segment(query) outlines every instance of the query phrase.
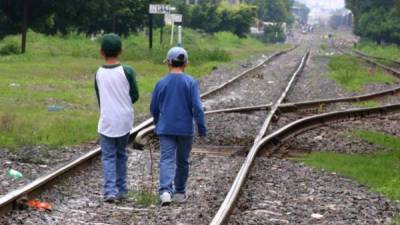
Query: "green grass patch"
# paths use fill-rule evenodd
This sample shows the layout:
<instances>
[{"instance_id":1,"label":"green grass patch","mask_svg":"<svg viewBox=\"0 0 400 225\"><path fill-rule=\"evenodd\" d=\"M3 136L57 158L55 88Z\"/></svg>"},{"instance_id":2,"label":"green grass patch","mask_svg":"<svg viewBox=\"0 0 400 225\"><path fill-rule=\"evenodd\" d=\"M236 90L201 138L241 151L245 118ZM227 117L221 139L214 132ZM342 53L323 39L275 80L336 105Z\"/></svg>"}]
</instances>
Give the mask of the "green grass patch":
<instances>
[{"instance_id":1,"label":"green grass patch","mask_svg":"<svg viewBox=\"0 0 400 225\"><path fill-rule=\"evenodd\" d=\"M400 48L396 45L393 44L389 45L377 45L376 43L370 42L361 42L357 47L357 49L366 53L369 55L397 61L400 61Z\"/></svg>"},{"instance_id":2,"label":"green grass patch","mask_svg":"<svg viewBox=\"0 0 400 225\"><path fill-rule=\"evenodd\" d=\"M363 63L361 60L350 56L343 55L339 56L333 56L330 60L328 66L329 68L328 77L334 80L346 89L350 91L360 91L364 86L368 84L379 83L392 83L396 80L394 77L386 73L381 69L370 70L364 67L363 68Z\"/></svg>"},{"instance_id":3,"label":"green grass patch","mask_svg":"<svg viewBox=\"0 0 400 225\"><path fill-rule=\"evenodd\" d=\"M129 191L128 196L128 197L133 199L137 205L138 204L141 207L147 207L151 205L155 205L159 204L159 197L158 195L153 193L153 192L141 190L137 190L139 191Z\"/></svg>"},{"instance_id":4,"label":"green grass patch","mask_svg":"<svg viewBox=\"0 0 400 225\"><path fill-rule=\"evenodd\" d=\"M356 107L365 108L378 107L380 105L379 102L371 100L369 101L364 101L352 103L352 105Z\"/></svg>"},{"instance_id":5,"label":"green grass patch","mask_svg":"<svg viewBox=\"0 0 400 225\"><path fill-rule=\"evenodd\" d=\"M398 216L394 219L393 225L400 225L400 215Z\"/></svg>"},{"instance_id":6,"label":"green grass patch","mask_svg":"<svg viewBox=\"0 0 400 225\"><path fill-rule=\"evenodd\" d=\"M363 184L367 185L373 189L373 190L381 193L390 199L400 201L400 137L392 136L377 132L362 130L357 130L352 133L353 137L359 138L380 146L387 151L379 151L373 154L348 154L330 153L316 152L306 155L301 156L296 160L303 162L307 165L322 169L337 172L345 176L353 178Z\"/></svg>"},{"instance_id":7,"label":"green grass patch","mask_svg":"<svg viewBox=\"0 0 400 225\"><path fill-rule=\"evenodd\" d=\"M47 36L29 31L26 54L13 54L12 46L19 42L19 36L9 36L0 41L0 49L4 49L5 54L0 56L0 147L15 148L24 145L47 145L55 148L59 146L80 144L97 138L98 107L93 86L95 72L103 62L99 55L99 39L91 39L86 36L72 33L66 36ZM277 51L289 47L285 45L266 45L253 38L239 38L231 33L223 32L212 35L203 34L189 29L184 29L184 46L189 51L190 63L187 72L197 78L207 74L218 65L230 63L234 60L244 59L252 55ZM122 63L132 65L138 73L138 80L141 98L138 103L134 105L136 115L148 112L150 94L156 82L167 72L167 68L162 62L169 47L168 43L160 44L155 41L153 50L148 50L147 39L143 32L123 38L123 52L121 56ZM52 105L62 106L63 110L56 112L49 112L47 108ZM159 34L158 29L154 35L156 41ZM163 38L168 42L168 31Z\"/></svg>"}]
</instances>

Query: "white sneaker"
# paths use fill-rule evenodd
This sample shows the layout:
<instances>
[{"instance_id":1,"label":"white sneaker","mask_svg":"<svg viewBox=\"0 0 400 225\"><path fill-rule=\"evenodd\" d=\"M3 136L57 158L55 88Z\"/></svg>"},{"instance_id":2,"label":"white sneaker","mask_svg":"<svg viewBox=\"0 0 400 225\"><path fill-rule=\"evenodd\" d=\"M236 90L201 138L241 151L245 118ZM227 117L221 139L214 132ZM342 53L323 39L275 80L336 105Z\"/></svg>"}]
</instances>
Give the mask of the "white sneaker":
<instances>
[{"instance_id":1,"label":"white sneaker","mask_svg":"<svg viewBox=\"0 0 400 225\"><path fill-rule=\"evenodd\" d=\"M160 196L161 206L167 206L171 204L171 194L168 192L163 192Z\"/></svg>"},{"instance_id":2,"label":"white sneaker","mask_svg":"<svg viewBox=\"0 0 400 225\"><path fill-rule=\"evenodd\" d=\"M187 201L188 197L186 194L180 193L176 193L175 195L174 193L173 200L174 202L179 203L183 203Z\"/></svg>"}]
</instances>

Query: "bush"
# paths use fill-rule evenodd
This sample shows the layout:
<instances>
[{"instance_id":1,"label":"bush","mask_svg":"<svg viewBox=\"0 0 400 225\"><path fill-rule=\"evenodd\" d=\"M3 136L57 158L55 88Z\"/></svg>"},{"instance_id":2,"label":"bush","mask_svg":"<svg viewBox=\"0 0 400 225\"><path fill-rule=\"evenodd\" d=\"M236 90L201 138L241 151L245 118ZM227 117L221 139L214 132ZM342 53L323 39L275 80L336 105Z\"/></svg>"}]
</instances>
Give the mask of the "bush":
<instances>
[{"instance_id":1,"label":"bush","mask_svg":"<svg viewBox=\"0 0 400 225\"><path fill-rule=\"evenodd\" d=\"M264 28L264 32L262 36L261 35L261 40L266 43L273 43L284 42L286 38L282 28L280 24L275 25L271 26L267 26Z\"/></svg>"},{"instance_id":2,"label":"bush","mask_svg":"<svg viewBox=\"0 0 400 225\"><path fill-rule=\"evenodd\" d=\"M18 54L20 53L20 49L18 43L13 41L11 42L9 42L4 45L0 48L0 55L7 55Z\"/></svg>"},{"instance_id":3,"label":"bush","mask_svg":"<svg viewBox=\"0 0 400 225\"><path fill-rule=\"evenodd\" d=\"M229 54L225 51L220 49L215 49L211 50L207 49L195 49L194 51L190 51L189 54L190 54L189 59L192 62L197 65L210 61L215 61L226 62L230 60L231 58Z\"/></svg>"}]
</instances>

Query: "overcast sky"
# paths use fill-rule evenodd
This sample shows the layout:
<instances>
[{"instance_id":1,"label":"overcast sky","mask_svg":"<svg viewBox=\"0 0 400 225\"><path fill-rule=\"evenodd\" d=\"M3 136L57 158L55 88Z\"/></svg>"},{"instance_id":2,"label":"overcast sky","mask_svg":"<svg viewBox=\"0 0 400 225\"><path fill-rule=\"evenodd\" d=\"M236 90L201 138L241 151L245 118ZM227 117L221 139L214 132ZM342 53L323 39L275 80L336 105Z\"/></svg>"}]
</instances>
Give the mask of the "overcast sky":
<instances>
[{"instance_id":1,"label":"overcast sky","mask_svg":"<svg viewBox=\"0 0 400 225\"><path fill-rule=\"evenodd\" d=\"M330 9L343 8L345 5L344 0L295 0L304 3L310 8L326 8Z\"/></svg>"}]
</instances>

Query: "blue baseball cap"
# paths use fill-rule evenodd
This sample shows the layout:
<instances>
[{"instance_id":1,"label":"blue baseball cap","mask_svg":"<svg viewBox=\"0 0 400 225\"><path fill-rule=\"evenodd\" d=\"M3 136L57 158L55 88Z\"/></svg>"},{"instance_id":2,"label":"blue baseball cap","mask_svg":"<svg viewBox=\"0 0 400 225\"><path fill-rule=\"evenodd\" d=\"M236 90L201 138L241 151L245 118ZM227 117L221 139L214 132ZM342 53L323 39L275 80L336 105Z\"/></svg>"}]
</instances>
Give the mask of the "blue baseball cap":
<instances>
[{"instance_id":1,"label":"blue baseball cap","mask_svg":"<svg viewBox=\"0 0 400 225\"><path fill-rule=\"evenodd\" d=\"M173 47L168 51L166 60L164 60L170 64L173 62L171 61L175 61L187 63L188 59L188 54L186 50L184 48L180 47Z\"/></svg>"}]
</instances>

